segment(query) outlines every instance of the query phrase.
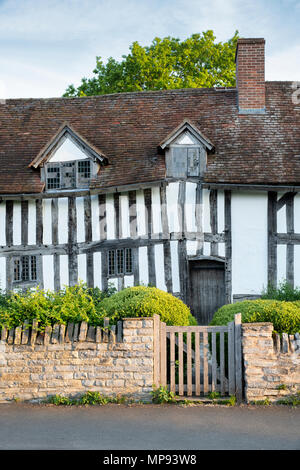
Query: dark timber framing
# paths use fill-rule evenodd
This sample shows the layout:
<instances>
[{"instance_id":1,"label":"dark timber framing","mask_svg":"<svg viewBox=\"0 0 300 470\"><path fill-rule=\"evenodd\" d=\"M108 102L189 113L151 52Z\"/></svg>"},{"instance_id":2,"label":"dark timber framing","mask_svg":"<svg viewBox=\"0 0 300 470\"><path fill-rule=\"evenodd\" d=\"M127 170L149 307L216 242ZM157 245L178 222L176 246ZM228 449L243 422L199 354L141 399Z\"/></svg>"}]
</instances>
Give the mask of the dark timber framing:
<instances>
[{"instance_id":1,"label":"dark timber framing","mask_svg":"<svg viewBox=\"0 0 300 470\"><path fill-rule=\"evenodd\" d=\"M78 281L78 265L76 245L76 219L77 221L76 212L76 206L75 197L69 197L68 202L68 224L69 228L68 233L68 244L69 266L69 282L71 286L76 284Z\"/></svg>"},{"instance_id":2,"label":"dark timber framing","mask_svg":"<svg viewBox=\"0 0 300 470\"><path fill-rule=\"evenodd\" d=\"M294 192L287 192L277 201L276 206L277 212L285 206L286 212L286 234L277 233L277 225L274 229L274 244L278 245L281 244L286 244L286 279L292 287L294 284L294 245L300 243L300 235L294 233L294 200L296 193ZM276 279L271 282L275 283Z\"/></svg>"},{"instance_id":3,"label":"dark timber framing","mask_svg":"<svg viewBox=\"0 0 300 470\"><path fill-rule=\"evenodd\" d=\"M225 293L226 303L231 303L232 291L232 240L231 217L231 191L225 189L224 193L225 205L225 210L224 214L225 220L225 276Z\"/></svg>"},{"instance_id":4,"label":"dark timber framing","mask_svg":"<svg viewBox=\"0 0 300 470\"><path fill-rule=\"evenodd\" d=\"M147 247L148 277L150 285L155 285L160 274L158 269L164 269L164 282L168 292L173 292L174 286L171 243L176 240L179 266L178 272L180 291L175 294L187 302L190 296L189 261L193 259L204 259L204 242L210 244L210 250L205 258L225 262L225 288L226 302L232 302L232 248L231 199L233 187L224 190L224 207L219 205L218 189L224 189L219 186L213 186L209 191L209 206L204 209L209 211L210 223L210 231L205 233L202 225L203 213L203 187L208 187L199 180L191 179L176 180L179 186L177 201L170 201L178 204L177 212L179 225L176 232L170 232L171 216L168 211L169 195L167 188L168 182L160 183L143 188L131 188L124 192L110 192L98 194L99 220L91 220L98 213L91 201L91 193L87 191L62 192L52 195L50 221L43 219L43 200L41 195L36 195L35 206L36 227L29 227L29 203L34 197L16 199L17 215L18 221L21 207L21 226L18 230L18 237L14 236L13 230L16 225L14 200L9 198L5 202L5 229L3 226L3 240L6 236L6 245L0 247L0 256L6 258L7 288L11 289L13 285L13 257L27 254L37 256L37 266L39 278L39 285L43 286L43 255L53 255L54 287L57 291L60 287L61 255L68 255L69 283L74 286L78 281L78 254L86 254L86 278L88 286L94 286L94 253L101 252L101 269L102 289L107 289L109 280L107 265L107 252L111 249L132 248L132 272L134 285L138 285L140 281L139 247ZM291 189L279 197L277 191L268 191L268 211L267 215L268 233L268 283L277 284L277 245L286 245L286 278L290 284L294 286L294 257L295 245L300 245L300 233L295 233L294 199L297 193ZM195 211L193 215L195 222L195 231L187 231L189 211L185 211L187 182L194 182ZM138 236L137 191L145 197L146 235ZM161 232L153 234L153 217L157 217L156 208L152 208L152 196L154 187L158 188L160 197ZM77 242L77 212L76 197L83 197L84 219L84 241ZM107 239L107 207L107 194L113 194L113 202L115 239ZM68 198L68 220L65 227L59 226L59 196ZM278 233L277 228L278 212L284 210L287 229L285 233ZM129 221L122 220L121 200L128 195ZM218 219L218 211L224 211L224 231L219 234ZM194 240L196 247L196 254L191 257L187 253L187 243ZM60 230L68 230L68 239L63 243L59 243ZM94 233L92 229L98 222L99 226L100 239L93 240ZM28 246L28 241L32 230L36 231L36 243ZM129 222L129 236L125 239L121 229ZM159 259L156 245L161 245L163 252L163 261ZM47 232L50 243L46 246L43 241L43 231ZM219 243L225 244L225 256L220 256ZM118 277L119 286L124 286L124 278ZM17 238L20 245L12 245ZM235 300L242 292L234 295ZM49 199L49 194L45 194L45 199Z\"/></svg>"},{"instance_id":5,"label":"dark timber framing","mask_svg":"<svg viewBox=\"0 0 300 470\"><path fill-rule=\"evenodd\" d=\"M23 246L26 246L28 243L28 201L21 201L21 242Z\"/></svg>"},{"instance_id":6,"label":"dark timber framing","mask_svg":"<svg viewBox=\"0 0 300 470\"><path fill-rule=\"evenodd\" d=\"M276 241L277 225L277 193L272 191L268 192L268 284L276 286L277 280L277 245Z\"/></svg>"},{"instance_id":7,"label":"dark timber framing","mask_svg":"<svg viewBox=\"0 0 300 470\"><path fill-rule=\"evenodd\" d=\"M210 203L210 217L211 231L213 235L217 234L218 232L218 228L217 207L217 191L215 190L211 190L209 199ZM213 241L211 243L211 256L217 256L218 254L218 246L217 242Z\"/></svg>"},{"instance_id":8,"label":"dark timber framing","mask_svg":"<svg viewBox=\"0 0 300 470\"><path fill-rule=\"evenodd\" d=\"M152 194L151 189L146 189L144 192L145 201L146 215L146 231L148 234L148 241L152 239L153 223L152 216L153 218L152 209ZM150 285L155 286L156 284L155 260L154 243L150 243L147 248L148 258L148 281Z\"/></svg>"}]
</instances>

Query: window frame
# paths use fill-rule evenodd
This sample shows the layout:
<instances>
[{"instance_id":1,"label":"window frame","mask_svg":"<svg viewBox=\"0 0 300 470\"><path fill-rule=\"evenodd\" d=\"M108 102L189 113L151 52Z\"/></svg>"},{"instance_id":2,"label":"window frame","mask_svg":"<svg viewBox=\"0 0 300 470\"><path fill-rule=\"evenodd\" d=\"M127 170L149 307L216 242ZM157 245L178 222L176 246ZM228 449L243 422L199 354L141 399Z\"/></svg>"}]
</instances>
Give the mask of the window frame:
<instances>
[{"instance_id":1,"label":"window frame","mask_svg":"<svg viewBox=\"0 0 300 470\"><path fill-rule=\"evenodd\" d=\"M107 271L108 277L123 277L126 275L133 275L133 252L132 248L119 248L108 250L107 255L107 264L108 262Z\"/></svg>"},{"instance_id":2,"label":"window frame","mask_svg":"<svg viewBox=\"0 0 300 470\"><path fill-rule=\"evenodd\" d=\"M28 284L33 284L37 283L38 279L38 255L21 255L19 256L13 256L12 259L13 277L12 282L13 286L23 285ZM19 263L17 268L18 272L18 279L16 279L16 263ZM25 276L24 274L27 270L28 274ZM27 267L24 265L28 261Z\"/></svg>"},{"instance_id":3,"label":"window frame","mask_svg":"<svg viewBox=\"0 0 300 470\"><path fill-rule=\"evenodd\" d=\"M96 174L95 164L92 159L88 158L86 159L81 159L65 161L53 162L50 161L44 164L44 176L46 188L46 191L67 190L75 189L80 188L88 188L92 177ZM84 172L80 171L80 167L83 162L86 167L88 162L89 170L88 168L89 177L85 177L86 181L82 181L84 178L79 174ZM48 179L51 179L51 173L59 175L53 178L59 179L59 186L53 187L49 187ZM72 184L66 184L66 173L68 172L67 168L71 168L74 175L69 178L74 180ZM51 171L52 167L54 170L55 168L59 171Z\"/></svg>"}]
</instances>

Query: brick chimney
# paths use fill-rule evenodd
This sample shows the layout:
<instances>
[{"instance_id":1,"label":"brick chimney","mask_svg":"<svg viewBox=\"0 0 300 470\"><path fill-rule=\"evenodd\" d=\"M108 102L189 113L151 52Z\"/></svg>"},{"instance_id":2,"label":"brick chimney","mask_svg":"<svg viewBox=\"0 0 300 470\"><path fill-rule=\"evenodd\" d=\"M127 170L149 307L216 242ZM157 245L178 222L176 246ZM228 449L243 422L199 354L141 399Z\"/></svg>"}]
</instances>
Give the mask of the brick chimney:
<instances>
[{"instance_id":1,"label":"brick chimney","mask_svg":"<svg viewBox=\"0 0 300 470\"><path fill-rule=\"evenodd\" d=\"M262 38L240 38L237 43L236 55L235 59L236 63L236 78L238 94L238 108L240 114L259 114L265 112L265 40Z\"/></svg>"}]
</instances>

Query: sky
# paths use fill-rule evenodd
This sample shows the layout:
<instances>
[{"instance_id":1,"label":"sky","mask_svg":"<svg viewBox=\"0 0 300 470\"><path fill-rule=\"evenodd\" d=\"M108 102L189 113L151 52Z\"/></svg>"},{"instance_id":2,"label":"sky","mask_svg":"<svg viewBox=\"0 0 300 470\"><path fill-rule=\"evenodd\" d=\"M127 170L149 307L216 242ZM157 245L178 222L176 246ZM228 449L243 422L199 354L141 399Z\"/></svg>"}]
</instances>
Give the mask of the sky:
<instances>
[{"instance_id":1,"label":"sky","mask_svg":"<svg viewBox=\"0 0 300 470\"><path fill-rule=\"evenodd\" d=\"M0 0L0 98L44 98L61 96L70 84L79 85L82 77L91 77L96 63L96 56L101 56L104 62L111 56L119 60L123 54L128 54L130 45L136 40L143 46L150 45L154 37L175 37L183 40L195 33L200 33L209 29L213 30L217 41L227 41L238 29L240 37L264 37L266 41L266 80L300 81L300 0L45 0Z\"/></svg>"}]
</instances>

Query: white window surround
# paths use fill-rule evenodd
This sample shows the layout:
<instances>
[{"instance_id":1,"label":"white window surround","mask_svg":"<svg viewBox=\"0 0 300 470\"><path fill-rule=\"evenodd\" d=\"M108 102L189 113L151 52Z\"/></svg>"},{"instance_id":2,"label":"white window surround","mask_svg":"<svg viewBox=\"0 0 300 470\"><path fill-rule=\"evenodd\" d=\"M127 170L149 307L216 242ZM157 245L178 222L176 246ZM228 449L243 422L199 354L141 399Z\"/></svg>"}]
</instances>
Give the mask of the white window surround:
<instances>
[{"instance_id":1,"label":"white window surround","mask_svg":"<svg viewBox=\"0 0 300 470\"><path fill-rule=\"evenodd\" d=\"M39 153L30 164L29 167L37 168L41 168L41 180L46 183L46 191L66 189L88 188L90 180L97 175L100 165L106 165L108 160L101 150L89 142L67 123L65 121L56 133L40 151Z\"/></svg>"},{"instance_id":2,"label":"white window surround","mask_svg":"<svg viewBox=\"0 0 300 470\"><path fill-rule=\"evenodd\" d=\"M47 163L62 162L87 159L90 158L76 145L77 144L68 137L66 137L61 143L48 161Z\"/></svg>"},{"instance_id":3,"label":"white window surround","mask_svg":"<svg viewBox=\"0 0 300 470\"><path fill-rule=\"evenodd\" d=\"M196 139L194 139L190 132L187 131L182 134L177 139L174 143L175 144L182 145L186 146L186 145L190 146L191 145L199 145L199 141L196 141Z\"/></svg>"}]
</instances>

